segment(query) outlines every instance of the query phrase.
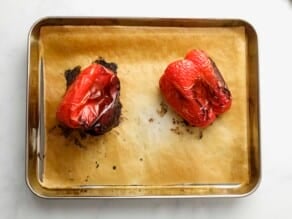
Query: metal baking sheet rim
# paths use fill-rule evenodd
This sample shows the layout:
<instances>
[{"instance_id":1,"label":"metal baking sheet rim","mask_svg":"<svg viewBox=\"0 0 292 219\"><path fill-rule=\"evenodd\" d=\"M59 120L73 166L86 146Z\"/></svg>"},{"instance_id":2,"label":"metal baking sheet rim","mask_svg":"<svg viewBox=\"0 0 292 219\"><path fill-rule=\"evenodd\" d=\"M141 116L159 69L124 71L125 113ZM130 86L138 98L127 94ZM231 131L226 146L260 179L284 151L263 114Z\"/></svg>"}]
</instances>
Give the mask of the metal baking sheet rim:
<instances>
[{"instance_id":1,"label":"metal baking sheet rim","mask_svg":"<svg viewBox=\"0 0 292 219\"><path fill-rule=\"evenodd\" d=\"M26 124L25 169L26 183L31 192L38 197L48 199L72 199L76 198L80 199L113 198L217 198L224 197L228 198L237 197L245 197L255 192L259 186L261 181L261 164L260 131L260 113L259 76L258 51L258 42L256 30L249 22L241 19L231 19L205 18L201 19L191 18L146 18L140 17L138 18L116 17L45 17L36 21L32 26L29 31L27 44L28 48L27 59L27 75L26 120ZM255 124L256 129L255 144L257 144L257 152L255 158L257 159L256 166L257 164L256 181L252 183L248 190L244 193L192 194L175 194L171 195L163 194L148 194L144 195L143 193L130 195L122 195L118 196L108 195L87 195L81 192L93 188L76 189L76 193L71 191L75 189L72 189L55 190L55 196L45 192L47 189L41 186L37 179L34 183L31 174L30 161L36 163L37 157L37 153L32 153L33 159L31 159L30 154L32 150L30 141L35 141L38 139L33 139L30 132L31 125L30 116L30 75L31 67L30 63L31 51L31 40L34 31L44 25L76 25L77 22L80 25L120 25L124 26L127 24L132 25L136 23L139 25L156 26L165 27L169 26L198 27L228 27L243 26L249 31L246 34L252 35L253 39L253 45L254 49L253 53L254 62L252 67L255 74L251 76L255 78L255 82L256 87L254 87L253 94L256 101L255 112L256 119ZM58 191L62 191L63 195L56 195ZM251 42L248 42L248 46L250 46ZM250 55L250 51L248 49L248 55ZM173 21L175 24L170 25Z\"/></svg>"}]
</instances>

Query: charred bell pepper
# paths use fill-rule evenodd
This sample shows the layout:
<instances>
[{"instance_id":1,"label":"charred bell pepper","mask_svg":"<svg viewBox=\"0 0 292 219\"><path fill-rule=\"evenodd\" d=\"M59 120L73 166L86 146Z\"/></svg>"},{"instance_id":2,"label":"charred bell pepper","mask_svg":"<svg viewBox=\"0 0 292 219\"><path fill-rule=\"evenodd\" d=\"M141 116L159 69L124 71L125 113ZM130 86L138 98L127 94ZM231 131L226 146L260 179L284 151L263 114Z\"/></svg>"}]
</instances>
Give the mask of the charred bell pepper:
<instances>
[{"instance_id":1,"label":"charred bell pepper","mask_svg":"<svg viewBox=\"0 0 292 219\"><path fill-rule=\"evenodd\" d=\"M67 90L61 102L58 107L56 114L57 119L61 124L63 126L73 129L79 129L93 135L101 135L118 125L121 112L121 106L119 98L120 92L120 82L117 76L116 71L117 66L113 63L107 63L103 60L98 60L80 72L80 68L77 67L72 70L68 70L64 73L67 80Z\"/></svg>"},{"instance_id":2,"label":"charred bell pepper","mask_svg":"<svg viewBox=\"0 0 292 219\"><path fill-rule=\"evenodd\" d=\"M213 123L217 116L225 112L230 108L232 100L230 92L221 74L213 60L202 50L193 50L188 52L184 59L182 60L175 61L168 65L164 73L161 77L159 83L160 89L163 96L167 103L190 125L198 127L205 127Z\"/></svg>"}]
</instances>

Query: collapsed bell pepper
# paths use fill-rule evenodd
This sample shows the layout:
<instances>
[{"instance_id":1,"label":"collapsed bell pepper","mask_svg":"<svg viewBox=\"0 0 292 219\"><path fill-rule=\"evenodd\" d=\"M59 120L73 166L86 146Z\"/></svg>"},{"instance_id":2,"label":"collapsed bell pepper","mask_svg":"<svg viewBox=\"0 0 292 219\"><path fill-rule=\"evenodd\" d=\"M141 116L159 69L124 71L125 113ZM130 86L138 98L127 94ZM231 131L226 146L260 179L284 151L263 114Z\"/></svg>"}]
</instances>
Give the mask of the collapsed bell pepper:
<instances>
[{"instance_id":1,"label":"collapsed bell pepper","mask_svg":"<svg viewBox=\"0 0 292 219\"><path fill-rule=\"evenodd\" d=\"M168 104L190 125L198 127L205 127L213 123L217 116L225 112L230 108L232 100L231 98L231 94L221 74L213 60L207 56L206 52L199 50L192 50L184 57L186 59L175 61L168 65L164 73L160 78L159 85L163 96Z\"/></svg>"},{"instance_id":2,"label":"collapsed bell pepper","mask_svg":"<svg viewBox=\"0 0 292 219\"><path fill-rule=\"evenodd\" d=\"M68 88L57 110L56 115L58 121L64 126L73 129L80 129L90 134L95 135L103 134L118 125L119 119L121 112L121 105L119 100L120 90L120 82L116 74L108 68L106 68L111 66L103 60L98 60L80 72L75 73L77 68L65 72L66 75Z\"/></svg>"}]
</instances>

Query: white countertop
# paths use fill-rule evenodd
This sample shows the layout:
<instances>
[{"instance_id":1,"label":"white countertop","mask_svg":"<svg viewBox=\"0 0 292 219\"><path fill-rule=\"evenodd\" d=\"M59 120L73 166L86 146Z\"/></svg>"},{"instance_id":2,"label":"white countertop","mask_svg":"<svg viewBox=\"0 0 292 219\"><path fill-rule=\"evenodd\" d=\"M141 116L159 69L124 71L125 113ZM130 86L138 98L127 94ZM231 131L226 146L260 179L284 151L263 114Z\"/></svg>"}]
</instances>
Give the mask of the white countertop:
<instances>
[{"instance_id":1,"label":"white countertop","mask_svg":"<svg viewBox=\"0 0 292 219\"><path fill-rule=\"evenodd\" d=\"M292 80L292 0L255 1L249 0L238 2L229 0L211 1L188 1L183 0L170 2L171 1L136 1L124 0L115 2L110 0L99 1L75 0L43 1L29 0L23 1L9 0L1 2L0 12L0 71L1 75L0 86L0 119L1 123L0 146L0 218L112 218L207 218L292 218L292 203L291 199L292 191L292 128L289 128L292 123L292 100L291 96ZM137 17L182 17L205 18L241 18L250 22L255 28L258 34L259 40L261 103L262 163L262 182L257 191L250 196L238 199L169 199L89 200L46 200L35 197L26 186L24 173L25 119L27 36L30 27L38 18L46 16L103 16L114 17L118 16Z\"/></svg>"}]
</instances>

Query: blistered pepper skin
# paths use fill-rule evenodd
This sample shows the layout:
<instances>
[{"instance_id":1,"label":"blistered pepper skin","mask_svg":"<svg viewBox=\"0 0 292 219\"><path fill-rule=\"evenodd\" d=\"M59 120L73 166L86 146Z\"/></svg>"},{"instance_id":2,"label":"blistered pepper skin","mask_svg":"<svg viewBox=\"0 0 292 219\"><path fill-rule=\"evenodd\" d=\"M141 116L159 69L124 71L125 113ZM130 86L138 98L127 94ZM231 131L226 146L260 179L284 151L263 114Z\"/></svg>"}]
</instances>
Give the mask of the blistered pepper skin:
<instances>
[{"instance_id":1,"label":"blistered pepper skin","mask_svg":"<svg viewBox=\"0 0 292 219\"><path fill-rule=\"evenodd\" d=\"M118 117L120 116L121 106L119 100L120 83L118 77L113 72L101 65L96 63L94 63L80 72L80 73L68 88L57 110L56 115L58 121L63 125L69 128L76 129L81 129L95 135L103 134L117 124Z\"/></svg>"},{"instance_id":2,"label":"blistered pepper skin","mask_svg":"<svg viewBox=\"0 0 292 219\"><path fill-rule=\"evenodd\" d=\"M217 116L227 111L231 106L232 101L231 94L224 79L214 61L209 57L207 55L204 51L200 50L193 50L186 54L185 59L190 60L195 64L197 69L201 74L202 79L207 85L209 92L209 96L208 98L211 102L212 107Z\"/></svg>"},{"instance_id":3,"label":"blistered pepper skin","mask_svg":"<svg viewBox=\"0 0 292 219\"><path fill-rule=\"evenodd\" d=\"M223 113L229 109L231 105L231 94L222 76L214 62L206 55L206 53L200 50L193 50L186 54L185 59L176 61L168 65L164 73L159 80L159 84L162 95L168 104L183 118L192 126L201 127L205 127L213 123L217 116Z\"/></svg>"}]
</instances>

